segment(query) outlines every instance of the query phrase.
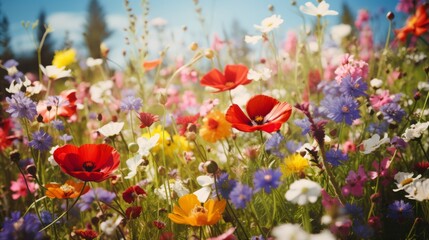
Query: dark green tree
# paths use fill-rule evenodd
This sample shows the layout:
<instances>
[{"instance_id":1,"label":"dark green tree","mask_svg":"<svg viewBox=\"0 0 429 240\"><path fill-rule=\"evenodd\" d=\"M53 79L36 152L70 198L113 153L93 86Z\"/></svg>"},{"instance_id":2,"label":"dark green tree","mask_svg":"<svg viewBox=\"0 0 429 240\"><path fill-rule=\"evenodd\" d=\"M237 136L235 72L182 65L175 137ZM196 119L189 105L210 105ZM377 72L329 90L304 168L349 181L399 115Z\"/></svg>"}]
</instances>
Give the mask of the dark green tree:
<instances>
[{"instance_id":1,"label":"dark green tree","mask_svg":"<svg viewBox=\"0 0 429 240\"><path fill-rule=\"evenodd\" d=\"M100 44L111 35L111 31L108 29L103 9L99 2L96 0L91 0L88 7L88 11L87 22L85 26L84 37L85 43L88 49L89 55L94 58L100 58L101 56L100 48Z\"/></svg>"},{"instance_id":2,"label":"dark green tree","mask_svg":"<svg viewBox=\"0 0 429 240\"><path fill-rule=\"evenodd\" d=\"M6 15L1 10L1 5L0 7L0 59L4 61L9 59L13 57L13 54L11 46L10 47L11 38L9 30L9 21Z\"/></svg>"},{"instance_id":3,"label":"dark green tree","mask_svg":"<svg viewBox=\"0 0 429 240\"><path fill-rule=\"evenodd\" d=\"M350 8L347 3L343 3L342 8L342 13L340 23L347 24L353 27L354 25L354 17L350 9Z\"/></svg>"},{"instance_id":4,"label":"dark green tree","mask_svg":"<svg viewBox=\"0 0 429 240\"><path fill-rule=\"evenodd\" d=\"M50 34L47 34L44 41L41 51L41 62L42 66L51 65L54 53L53 48L54 44ZM44 10L41 10L39 14L38 20L37 33L37 37L38 45L36 46L39 46L43 36L45 34L48 24L46 21L46 14Z\"/></svg>"}]
</instances>

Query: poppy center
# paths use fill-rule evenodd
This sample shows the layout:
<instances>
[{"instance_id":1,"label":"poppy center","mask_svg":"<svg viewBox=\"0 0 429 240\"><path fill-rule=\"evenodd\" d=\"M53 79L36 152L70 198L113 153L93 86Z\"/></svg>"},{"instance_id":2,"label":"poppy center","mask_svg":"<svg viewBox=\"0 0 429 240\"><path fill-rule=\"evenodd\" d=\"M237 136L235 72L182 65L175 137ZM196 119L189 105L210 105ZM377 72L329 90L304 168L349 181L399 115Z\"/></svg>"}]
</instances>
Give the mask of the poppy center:
<instances>
[{"instance_id":1,"label":"poppy center","mask_svg":"<svg viewBox=\"0 0 429 240\"><path fill-rule=\"evenodd\" d=\"M263 123L264 117L259 115L260 116L256 116L254 119L255 122L259 125Z\"/></svg>"},{"instance_id":2,"label":"poppy center","mask_svg":"<svg viewBox=\"0 0 429 240\"><path fill-rule=\"evenodd\" d=\"M232 87L235 83L231 81L227 81L225 84L226 87Z\"/></svg>"},{"instance_id":3,"label":"poppy center","mask_svg":"<svg viewBox=\"0 0 429 240\"><path fill-rule=\"evenodd\" d=\"M201 213L203 214L208 212L208 211L205 207L196 205L192 210L192 213L195 214L201 214Z\"/></svg>"},{"instance_id":4,"label":"poppy center","mask_svg":"<svg viewBox=\"0 0 429 240\"><path fill-rule=\"evenodd\" d=\"M89 172L93 172L92 171L95 167L95 166L94 162L88 161L87 161L83 163L82 167L83 167L85 171Z\"/></svg>"},{"instance_id":5,"label":"poppy center","mask_svg":"<svg viewBox=\"0 0 429 240\"><path fill-rule=\"evenodd\" d=\"M218 121L214 120L213 118L209 118L208 123L209 130L210 129L212 130L217 128L219 124Z\"/></svg>"},{"instance_id":6,"label":"poppy center","mask_svg":"<svg viewBox=\"0 0 429 240\"><path fill-rule=\"evenodd\" d=\"M347 113L349 112L349 107L345 106L344 106L341 108L342 112Z\"/></svg>"},{"instance_id":7,"label":"poppy center","mask_svg":"<svg viewBox=\"0 0 429 240\"><path fill-rule=\"evenodd\" d=\"M60 187L60 189L65 193L63 194L67 196L72 194L75 190L76 189L72 186L68 184L65 184Z\"/></svg>"}]
</instances>

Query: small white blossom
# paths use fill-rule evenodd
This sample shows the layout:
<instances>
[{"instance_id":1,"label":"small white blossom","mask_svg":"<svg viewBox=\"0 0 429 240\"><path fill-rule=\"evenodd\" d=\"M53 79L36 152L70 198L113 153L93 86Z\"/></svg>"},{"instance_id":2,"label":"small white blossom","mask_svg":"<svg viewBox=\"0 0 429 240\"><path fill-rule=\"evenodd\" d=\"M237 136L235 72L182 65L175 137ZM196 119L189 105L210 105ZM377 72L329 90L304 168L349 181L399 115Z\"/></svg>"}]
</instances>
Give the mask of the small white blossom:
<instances>
[{"instance_id":1,"label":"small white blossom","mask_svg":"<svg viewBox=\"0 0 429 240\"><path fill-rule=\"evenodd\" d=\"M286 200L299 205L304 205L308 203L309 202L311 203L315 203L320 195L321 195L321 191L322 189L319 183L310 180L304 179L300 179L291 184L289 190L285 193Z\"/></svg>"},{"instance_id":2,"label":"small white blossom","mask_svg":"<svg viewBox=\"0 0 429 240\"><path fill-rule=\"evenodd\" d=\"M330 5L324 1L321 1L317 7L311 2L306 2L304 6L300 6L300 11L308 15L317 16L321 17L329 15L338 15L338 12L333 10L329 10L329 7Z\"/></svg>"},{"instance_id":3,"label":"small white blossom","mask_svg":"<svg viewBox=\"0 0 429 240\"><path fill-rule=\"evenodd\" d=\"M376 88L377 89L381 87L383 83L383 81L379 79L375 78L371 80L370 81L370 85L372 88Z\"/></svg>"},{"instance_id":4,"label":"small white blossom","mask_svg":"<svg viewBox=\"0 0 429 240\"><path fill-rule=\"evenodd\" d=\"M190 191L185 187L183 181L179 179L170 179L169 182L170 190L167 192L166 193L167 184L164 184L159 187L160 188L155 189L155 194L165 200L169 198L170 200L172 197L172 195L170 195L174 192L177 197L180 197L184 195L189 194Z\"/></svg>"},{"instance_id":5,"label":"small white blossom","mask_svg":"<svg viewBox=\"0 0 429 240\"><path fill-rule=\"evenodd\" d=\"M427 130L429 126L429 122L419 123L421 122L414 124L413 124L408 128L407 128L402 136L403 140L407 142L411 141L411 140L420 138Z\"/></svg>"},{"instance_id":6,"label":"small white blossom","mask_svg":"<svg viewBox=\"0 0 429 240\"><path fill-rule=\"evenodd\" d=\"M303 230L299 224L293 224L287 223L289 224L284 224L274 227L271 233L271 235L275 237L276 240L308 240L310 236L307 232Z\"/></svg>"},{"instance_id":7,"label":"small white blossom","mask_svg":"<svg viewBox=\"0 0 429 240\"><path fill-rule=\"evenodd\" d=\"M52 155L48 157L48 161L51 165L52 166L58 166L58 165L53 156L54 153L57 148L59 148L59 145L55 145L57 146L53 146L49 152Z\"/></svg>"},{"instance_id":8,"label":"small white blossom","mask_svg":"<svg viewBox=\"0 0 429 240\"><path fill-rule=\"evenodd\" d=\"M397 188L392 190L395 192L406 189L408 187L410 187L413 182L418 179L422 177L421 176L420 174L415 177L413 177L414 173L403 172L399 172L395 174L394 179L395 179Z\"/></svg>"},{"instance_id":9,"label":"small white blossom","mask_svg":"<svg viewBox=\"0 0 429 240\"><path fill-rule=\"evenodd\" d=\"M71 77L71 70L65 70L65 67L63 67L59 68L53 65L46 66L46 68L41 65L40 66L41 70L49 79L54 80L67 77Z\"/></svg>"},{"instance_id":10,"label":"small white blossom","mask_svg":"<svg viewBox=\"0 0 429 240\"><path fill-rule=\"evenodd\" d=\"M103 59L99 58L95 59L91 57L89 57L86 61L86 65L91 68L102 65L103 63Z\"/></svg>"},{"instance_id":11,"label":"small white blossom","mask_svg":"<svg viewBox=\"0 0 429 240\"><path fill-rule=\"evenodd\" d=\"M116 229L120 224L123 218L122 217L118 217L115 221L113 217L108 219L107 220L102 222L100 225L100 230L107 235L112 235L114 234Z\"/></svg>"},{"instance_id":12,"label":"small white blossom","mask_svg":"<svg viewBox=\"0 0 429 240\"><path fill-rule=\"evenodd\" d=\"M330 33L333 40L336 44L340 45L343 39L344 38L350 34L352 29L350 25L346 24L340 24L338 25L332 26L331 31Z\"/></svg>"},{"instance_id":13,"label":"small white blossom","mask_svg":"<svg viewBox=\"0 0 429 240\"><path fill-rule=\"evenodd\" d=\"M200 186L202 186L202 188L192 193L197 196L198 200L202 203L205 203L209 197L211 193L212 189L211 187L214 182L214 178L209 176L203 175L205 176L201 176L197 177L197 181Z\"/></svg>"},{"instance_id":14,"label":"small white blossom","mask_svg":"<svg viewBox=\"0 0 429 240\"><path fill-rule=\"evenodd\" d=\"M387 133L386 132L382 140L378 134L374 134L371 138L368 139L363 141L362 143L364 147L364 151L361 153L366 154L368 154L374 151L384 144L390 142L390 140L387 135Z\"/></svg>"},{"instance_id":15,"label":"small white blossom","mask_svg":"<svg viewBox=\"0 0 429 240\"><path fill-rule=\"evenodd\" d=\"M90 89L91 100L97 103L99 103L101 104L107 101L109 101L112 95L112 91L110 90L113 88L113 84L114 85L112 80L106 80L97 83L91 86Z\"/></svg>"},{"instance_id":16,"label":"small white blossom","mask_svg":"<svg viewBox=\"0 0 429 240\"><path fill-rule=\"evenodd\" d=\"M263 33L267 33L273 30L274 29L279 27L279 25L283 23L283 20L280 15L272 15L271 17L265 18L266 19L262 20L261 25L254 25L255 28Z\"/></svg>"},{"instance_id":17,"label":"small white blossom","mask_svg":"<svg viewBox=\"0 0 429 240\"><path fill-rule=\"evenodd\" d=\"M250 69L247 75L247 78L250 80L259 81L261 80L266 81L271 78L271 72L272 72L269 68L265 67L258 67L255 69Z\"/></svg>"},{"instance_id":18,"label":"small white blossom","mask_svg":"<svg viewBox=\"0 0 429 240\"><path fill-rule=\"evenodd\" d=\"M126 177L123 178L127 179L130 179L134 177L137 173L138 168L143 161L143 157L149 156L151 148L155 147L160 137L159 133L154 135L149 139L142 137L137 138L137 143L139 147L138 154L131 158L126 161L127 166L130 171Z\"/></svg>"},{"instance_id":19,"label":"small white blossom","mask_svg":"<svg viewBox=\"0 0 429 240\"><path fill-rule=\"evenodd\" d=\"M106 137L110 137L113 136L118 135L123 128L124 126L124 122L109 122L109 123L103 126L97 130L99 133Z\"/></svg>"},{"instance_id":20,"label":"small white blossom","mask_svg":"<svg viewBox=\"0 0 429 240\"><path fill-rule=\"evenodd\" d=\"M429 82L418 82L417 88L421 91L429 91Z\"/></svg>"},{"instance_id":21,"label":"small white blossom","mask_svg":"<svg viewBox=\"0 0 429 240\"><path fill-rule=\"evenodd\" d=\"M251 44L255 44L259 42L259 41L263 39L262 36L258 35L252 36L246 35L244 41L247 43Z\"/></svg>"}]
</instances>

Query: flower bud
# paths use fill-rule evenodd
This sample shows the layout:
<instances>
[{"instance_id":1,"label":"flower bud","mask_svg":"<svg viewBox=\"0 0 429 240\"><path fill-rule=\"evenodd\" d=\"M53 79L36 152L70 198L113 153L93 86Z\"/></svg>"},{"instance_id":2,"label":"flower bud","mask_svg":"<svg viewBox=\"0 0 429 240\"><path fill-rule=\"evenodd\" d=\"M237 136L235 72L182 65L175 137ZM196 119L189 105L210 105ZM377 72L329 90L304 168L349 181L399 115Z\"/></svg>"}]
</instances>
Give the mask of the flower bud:
<instances>
[{"instance_id":1,"label":"flower bud","mask_svg":"<svg viewBox=\"0 0 429 240\"><path fill-rule=\"evenodd\" d=\"M215 161L209 160L204 163L204 170L208 173L212 174L216 173L218 169L218 165Z\"/></svg>"},{"instance_id":2,"label":"flower bud","mask_svg":"<svg viewBox=\"0 0 429 240\"><path fill-rule=\"evenodd\" d=\"M190 50L195 51L199 48L198 44L196 42L192 42L189 47Z\"/></svg>"},{"instance_id":3,"label":"flower bud","mask_svg":"<svg viewBox=\"0 0 429 240\"><path fill-rule=\"evenodd\" d=\"M131 142L133 143L130 143L128 144L128 148L131 153L136 153L139 149L139 147L137 143Z\"/></svg>"},{"instance_id":4,"label":"flower bud","mask_svg":"<svg viewBox=\"0 0 429 240\"><path fill-rule=\"evenodd\" d=\"M207 59L213 59L214 55L214 51L212 49L208 49L204 51L204 54Z\"/></svg>"},{"instance_id":5,"label":"flower bud","mask_svg":"<svg viewBox=\"0 0 429 240\"><path fill-rule=\"evenodd\" d=\"M159 166L158 169L158 174L162 176L166 174L166 171L165 167L161 166Z\"/></svg>"},{"instance_id":6,"label":"flower bud","mask_svg":"<svg viewBox=\"0 0 429 240\"><path fill-rule=\"evenodd\" d=\"M103 116L100 112L97 116L97 120L100 121L102 121L103 117Z\"/></svg>"},{"instance_id":7,"label":"flower bud","mask_svg":"<svg viewBox=\"0 0 429 240\"><path fill-rule=\"evenodd\" d=\"M386 15L386 18L390 21L392 21L393 20L395 16L393 12L389 11Z\"/></svg>"},{"instance_id":8,"label":"flower bud","mask_svg":"<svg viewBox=\"0 0 429 240\"><path fill-rule=\"evenodd\" d=\"M34 164L30 164L25 168L27 169L25 169L27 173L34 177L36 176L37 170L36 166Z\"/></svg>"},{"instance_id":9,"label":"flower bud","mask_svg":"<svg viewBox=\"0 0 429 240\"><path fill-rule=\"evenodd\" d=\"M43 116L40 114L39 114L36 119L38 121L36 122L43 123Z\"/></svg>"},{"instance_id":10,"label":"flower bud","mask_svg":"<svg viewBox=\"0 0 429 240\"><path fill-rule=\"evenodd\" d=\"M14 151L10 152L9 157L10 155L10 160L15 163L19 162L21 160L20 153L16 150L12 150Z\"/></svg>"}]
</instances>

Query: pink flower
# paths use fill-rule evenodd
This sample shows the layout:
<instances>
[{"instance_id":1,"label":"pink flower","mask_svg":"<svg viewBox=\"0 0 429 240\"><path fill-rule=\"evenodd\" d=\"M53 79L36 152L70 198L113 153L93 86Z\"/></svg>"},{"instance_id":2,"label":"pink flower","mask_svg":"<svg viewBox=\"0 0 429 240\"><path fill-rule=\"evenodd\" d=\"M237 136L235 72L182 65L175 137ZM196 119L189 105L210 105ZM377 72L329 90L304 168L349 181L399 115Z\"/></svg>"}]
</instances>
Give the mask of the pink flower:
<instances>
[{"instance_id":1,"label":"pink flower","mask_svg":"<svg viewBox=\"0 0 429 240\"><path fill-rule=\"evenodd\" d=\"M235 240L237 239L233 234L236 228L232 227L233 228L230 228L224 233L216 237L210 238L207 240Z\"/></svg>"},{"instance_id":2,"label":"pink flower","mask_svg":"<svg viewBox=\"0 0 429 240\"><path fill-rule=\"evenodd\" d=\"M370 16L368 10L364 9L360 9L358 13L358 15L355 22L355 25L357 29L361 29L364 24L368 23Z\"/></svg>"},{"instance_id":3,"label":"pink flower","mask_svg":"<svg viewBox=\"0 0 429 240\"><path fill-rule=\"evenodd\" d=\"M325 189L322 189L321 196L322 194L322 204L326 211L330 212L331 210L335 210L340 204L339 200L337 197L333 197L327 193Z\"/></svg>"},{"instance_id":4,"label":"pink flower","mask_svg":"<svg viewBox=\"0 0 429 240\"><path fill-rule=\"evenodd\" d=\"M287 34L286 39L283 46L284 51L290 54L291 57L293 57L295 56L298 42L297 36L295 32L293 31L288 31Z\"/></svg>"},{"instance_id":5,"label":"pink flower","mask_svg":"<svg viewBox=\"0 0 429 240\"><path fill-rule=\"evenodd\" d=\"M394 70L388 75L387 80L388 84L392 86L396 80L400 78L401 76L401 72L400 72L396 69Z\"/></svg>"},{"instance_id":6,"label":"pink flower","mask_svg":"<svg viewBox=\"0 0 429 240\"><path fill-rule=\"evenodd\" d=\"M365 78L367 77L368 73L368 65L365 61L359 60L354 60L354 56L352 55L346 54L343 59L342 63L341 64L335 71L336 76L335 78L338 83L341 83L343 78L344 78L349 75L354 79L356 79L360 77Z\"/></svg>"},{"instance_id":7,"label":"pink flower","mask_svg":"<svg viewBox=\"0 0 429 240\"><path fill-rule=\"evenodd\" d=\"M200 107L200 116L204 117L205 116L216 106L219 104L219 99L208 99L207 101L206 99Z\"/></svg>"},{"instance_id":8,"label":"pink flower","mask_svg":"<svg viewBox=\"0 0 429 240\"><path fill-rule=\"evenodd\" d=\"M183 93L182 99L179 105L180 110L182 111L193 112L191 113L197 112L197 109L199 109L199 105L197 102L197 100L194 92L188 90Z\"/></svg>"},{"instance_id":9,"label":"pink flower","mask_svg":"<svg viewBox=\"0 0 429 240\"><path fill-rule=\"evenodd\" d=\"M415 4L419 5L421 1L419 0L418 1L412 0L399 0L398 4L396 6L396 11L401 12L403 12L408 14L412 13L413 9L415 8Z\"/></svg>"},{"instance_id":10,"label":"pink flower","mask_svg":"<svg viewBox=\"0 0 429 240\"><path fill-rule=\"evenodd\" d=\"M385 157L381 162L377 161L377 160L372 163L373 169L375 169L375 171L369 171L368 174L369 178L372 180L376 179L378 177L382 177L383 179L382 184L385 185L389 184L393 178L393 177L396 173L396 171L391 172L389 169L391 163L390 159L392 158L390 157Z\"/></svg>"},{"instance_id":11,"label":"pink flower","mask_svg":"<svg viewBox=\"0 0 429 240\"><path fill-rule=\"evenodd\" d=\"M365 61L369 61L372 51L374 43L373 42L373 32L370 26L369 25L365 25L360 32L359 37L359 45L361 49L359 56Z\"/></svg>"},{"instance_id":12,"label":"pink flower","mask_svg":"<svg viewBox=\"0 0 429 240\"><path fill-rule=\"evenodd\" d=\"M197 71L194 70L190 68L184 68L180 73L181 81L183 84L190 83L194 83L198 82L198 75Z\"/></svg>"},{"instance_id":13,"label":"pink flower","mask_svg":"<svg viewBox=\"0 0 429 240\"><path fill-rule=\"evenodd\" d=\"M220 51L223 47L225 43L225 41L221 40L217 34L215 32L213 39L213 41L210 48L216 51Z\"/></svg>"},{"instance_id":14,"label":"pink flower","mask_svg":"<svg viewBox=\"0 0 429 240\"><path fill-rule=\"evenodd\" d=\"M374 95L370 96L370 102L372 107L377 111L383 106L391 102L392 102L389 91L388 90L384 90L386 91L383 91L377 95Z\"/></svg>"},{"instance_id":15,"label":"pink flower","mask_svg":"<svg viewBox=\"0 0 429 240\"><path fill-rule=\"evenodd\" d=\"M356 150L356 144L353 143L353 141L349 140L347 141L343 144L343 151L344 153L355 152Z\"/></svg>"},{"instance_id":16,"label":"pink flower","mask_svg":"<svg viewBox=\"0 0 429 240\"><path fill-rule=\"evenodd\" d=\"M13 193L11 198L15 200L18 199L21 197L26 197L28 192L27 186L26 186L24 178L22 174L21 174L17 177L19 178L15 181L11 181L11 185L10 189ZM26 176L28 187L31 193L33 193L38 189L38 185L30 180L28 176L30 175Z\"/></svg>"},{"instance_id":17,"label":"pink flower","mask_svg":"<svg viewBox=\"0 0 429 240\"><path fill-rule=\"evenodd\" d=\"M367 176L364 169L362 165L360 165L357 172L351 171L349 171L349 173L346 179L346 185L342 187L342 192L344 196L349 196L350 194L354 196L359 197L363 196L364 185L367 180Z\"/></svg>"}]
</instances>

